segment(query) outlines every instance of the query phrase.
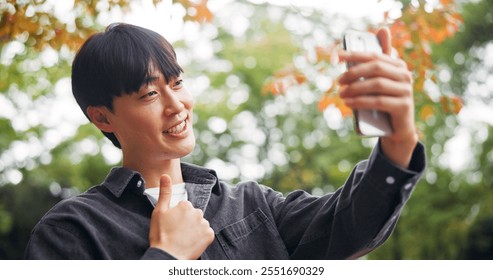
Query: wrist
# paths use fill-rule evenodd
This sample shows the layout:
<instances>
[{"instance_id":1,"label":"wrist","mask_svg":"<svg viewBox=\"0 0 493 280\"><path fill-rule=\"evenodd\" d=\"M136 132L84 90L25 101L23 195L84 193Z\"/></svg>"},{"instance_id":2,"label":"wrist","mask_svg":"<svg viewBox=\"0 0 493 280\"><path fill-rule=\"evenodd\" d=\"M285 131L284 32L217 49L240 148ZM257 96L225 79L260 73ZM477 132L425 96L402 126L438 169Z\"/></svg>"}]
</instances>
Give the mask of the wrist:
<instances>
[{"instance_id":1,"label":"wrist","mask_svg":"<svg viewBox=\"0 0 493 280\"><path fill-rule=\"evenodd\" d=\"M411 160L413 152L415 148L419 141L418 136L415 132L407 137L398 139L393 139L390 137L384 137L380 139L380 143L383 154L390 160L395 164L403 168L407 169Z\"/></svg>"}]
</instances>

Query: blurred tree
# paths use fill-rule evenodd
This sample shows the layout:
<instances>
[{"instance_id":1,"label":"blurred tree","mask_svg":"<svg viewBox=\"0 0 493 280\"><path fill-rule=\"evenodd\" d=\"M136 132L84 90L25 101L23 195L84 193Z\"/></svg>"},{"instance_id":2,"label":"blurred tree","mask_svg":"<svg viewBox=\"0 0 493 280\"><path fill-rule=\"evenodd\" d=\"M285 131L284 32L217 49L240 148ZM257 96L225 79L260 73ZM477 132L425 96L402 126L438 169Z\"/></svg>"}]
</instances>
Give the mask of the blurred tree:
<instances>
[{"instance_id":1,"label":"blurred tree","mask_svg":"<svg viewBox=\"0 0 493 280\"><path fill-rule=\"evenodd\" d=\"M462 256L463 259L476 260L489 260L493 259L493 215L490 214L489 216L485 216L477 219L471 227L468 234L465 245L464 252Z\"/></svg>"},{"instance_id":2,"label":"blurred tree","mask_svg":"<svg viewBox=\"0 0 493 280\"><path fill-rule=\"evenodd\" d=\"M423 120L435 114L446 113L458 113L462 107L462 101L455 95L439 92L437 98L429 93L424 83L435 83L437 79L435 65L432 60L432 45L437 45L441 43L447 38L453 36L457 31L462 21L462 16L458 13L455 1L441 0L439 4L435 6L424 0L419 1L413 1L403 6L402 15L397 18L391 18L389 12L385 12L384 18L385 24L389 25L392 35L392 44L399 55L408 65L409 69L415 74L414 87L417 115L419 120ZM273 77L265 87L266 91L276 94L283 93L292 86L307 83L316 83L316 81L308 79L305 73L314 69L300 69L290 65ZM332 67L339 48L340 40L336 40L332 45L325 46L316 46L314 59L308 62L315 70L321 72ZM332 105L339 109L344 116L350 116L351 112L341 101L337 95L338 81L334 80L331 87L323 93L319 103L319 109L323 110ZM371 31L377 28L369 24L367 28Z\"/></svg>"},{"instance_id":3,"label":"blurred tree","mask_svg":"<svg viewBox=\"0 0 493 280\"><path fill-rule=\"evenodd\" d=\"M380 259L438 259L481 258L492 254L491 249L492 236L487 236L488 227L486 221L491 217L493 201L493 178L491 174L493 153L492 122L476 122L473 126L458 127L457 118L436 114L426 120L423 133L429 159L429 165L424 178L406 207L395 233L383 247L373 253L370 257ZM433 60L440 70L438 81L441 92L453 92L461 96L467 104L478 99L485 103L491 102L493 89L485 87L483 92L470 91L469 86L478 82L482 84L488 79L492 79L491 66L484 58L486 48L493 41L492 33L483 31L492 27L493 19L490 8L493 4L492 0L483 0L478 2L462 4L461 11L464 21L463 25L454 37L446 40L442 44L433 46ZM457 133L470 135L470 142L464 141L462 145L468 146L465 150L470 151L471 157L455 158L448 158L444 155L447 151L447 144ZM459 162L467 161L471 161L458 171L451 170L448 161ZM477 75L486 70L485 76Z\"/></svg>"},{"instance_id":4,"label":"blurred tree","mask_svg":"<svg viewBox=\"0 0 493 280\"><path fill-rule=\"evenodd\" d=\"M465 3L461 12L464 19L464 25L454 37L435 47L434 54L434 60L449 67L452 74L445 90L456 89L460 92L465 92L470 80L470 75L475 69L477 65L486 63L483 57L479 51L489 44L493 39L493 34L489 31L493 29L493 15L491 9L493 2L492 0L482 0L469 3ZM492 95L485 94L485 101L491 101Z\"/></svg>"}]
</instances>

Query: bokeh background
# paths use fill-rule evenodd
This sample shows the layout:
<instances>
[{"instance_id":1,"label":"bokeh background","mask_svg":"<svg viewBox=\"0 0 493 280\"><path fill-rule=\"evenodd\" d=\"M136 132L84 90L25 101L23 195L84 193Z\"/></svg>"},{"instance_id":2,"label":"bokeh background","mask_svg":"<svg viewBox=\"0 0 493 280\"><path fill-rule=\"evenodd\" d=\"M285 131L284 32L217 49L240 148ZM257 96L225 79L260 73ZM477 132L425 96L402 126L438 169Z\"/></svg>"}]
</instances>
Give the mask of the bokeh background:
<instances>
[{"instance_id":1,"label":"bokeh background","mask_svg":"<svg viewBox=\"0 0 493 280\"><path fill-rule=\"evenodd\" d=\"M493 0L456 1L394 0L307 1L255 0L98 0L28 0L22 1L0 0L0 259L21 259L32 228L45 212L59 201L76 195L101 182L111 167L120 164L121 154L85 118L72 97L70 82L71 63L77 49L90 34L104 30L105 26L115 21L131 23L152 29L166 37L175 46L179 62L185 70L184 80L196 99L194 128L198 143L194 152L182 160L216 169L220 178L233 183L243 180L255 180L286 193L295 189L303 189L316 195L332 192L343 184L355 164L369 155L376 139L362 139L355 135L350 114L337 97L337 77L346 69L335 60L343 32L348 29L372 30L382 25L392 29L396 52L407 61L415 76L416 118L421 139L427 149L428 165L424 176L404 210L394 233L384 245L366 257L370 259L493 259Z\"/></svg>"}]
</instances>

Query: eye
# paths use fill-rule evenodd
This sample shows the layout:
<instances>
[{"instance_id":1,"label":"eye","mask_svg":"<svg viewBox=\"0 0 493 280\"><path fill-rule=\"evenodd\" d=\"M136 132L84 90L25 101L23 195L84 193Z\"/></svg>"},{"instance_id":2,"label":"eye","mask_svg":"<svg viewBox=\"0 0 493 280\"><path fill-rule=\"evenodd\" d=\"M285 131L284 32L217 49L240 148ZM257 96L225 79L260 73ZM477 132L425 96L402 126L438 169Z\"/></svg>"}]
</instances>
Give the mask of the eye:
<instances>
[{"instance_id":1,"label":"eye","mask_svg":"<svg viewBox=\"0 0 493 280\"><path fill-rule=\"evenodd\" d=\"M147 93L142 96L141 95L141 99L154 96L154 95L158 94L157 91L151 91Z\"/></svg>"},{"instance_id":2,"label":"eye","mask_svg":"<svg viewBox=\"0 0 493 280\"><path fill-rule=\"evenodd\" d=\"M183 79L178 79L174 82L173 87L176 89L178 89L182 87L184 83Z\"/></svg>"}]
</instances>

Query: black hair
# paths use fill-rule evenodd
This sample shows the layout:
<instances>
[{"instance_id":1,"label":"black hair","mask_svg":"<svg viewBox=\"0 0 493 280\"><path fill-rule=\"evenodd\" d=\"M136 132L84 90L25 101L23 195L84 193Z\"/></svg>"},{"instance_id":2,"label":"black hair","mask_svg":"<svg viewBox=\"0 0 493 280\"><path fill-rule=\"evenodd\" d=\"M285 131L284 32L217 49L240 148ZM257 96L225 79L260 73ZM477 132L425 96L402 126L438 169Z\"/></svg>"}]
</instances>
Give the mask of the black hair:
<instances>
[{"instance_id":1,"label":"black hair","mask_svg":"<svg viewBox=\"0 0 493 280\"><path fill-rule=\"evenodd\" d=\"M128 24L116 23L108 26L105 31L92 35L82 46L77 53L72 65L72 91L77 102L88 119L87 106L104 106L113 111L113 98L125 94L130 94L138 91L147 80L153 67L160 71L167 82L172 78L180 75L183 71L176 61L176 54L171 44L164 38L156 32L140 27ZM120 144L113 133L102 132L116 147L121 148Z\"/></svg>"}]
</instances>

